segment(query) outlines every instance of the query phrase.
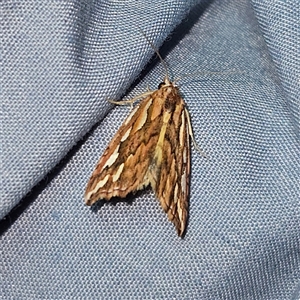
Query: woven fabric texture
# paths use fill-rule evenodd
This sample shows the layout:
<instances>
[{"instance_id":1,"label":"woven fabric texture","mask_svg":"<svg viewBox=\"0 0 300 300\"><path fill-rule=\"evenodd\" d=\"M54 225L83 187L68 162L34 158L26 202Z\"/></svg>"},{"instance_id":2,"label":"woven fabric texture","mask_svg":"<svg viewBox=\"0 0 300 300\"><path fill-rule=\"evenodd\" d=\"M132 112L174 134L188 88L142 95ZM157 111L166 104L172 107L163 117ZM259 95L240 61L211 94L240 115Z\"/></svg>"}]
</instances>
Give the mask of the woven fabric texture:
<instances>
[{"instance_id":1,"label":"woven fabric texture","mask_svg":"<svg viewBox=\"0 0 300 300\"><path fill-rule=\"evenodd\" d=\"M237 0L215 1L138 1L23 1L6 0L0 3L2 16L1 121L1 176L0 299L296 299L300 298L299 128L299 46L299 25L300 5L292 1L257 1ZM172 78L182 77L178 84L191 116L196 141L209 157L204 158L192 148L190 215L185 237L180 239L149 188L123 200L103 203L94 210L84 205L83 194L89 176L108 143L130 111L130 107L112 105L107 99L130 98L158 86L165 74L164 68L137 27L142 29L160 52L169 67Z\"/></svg>"}]
</instances>

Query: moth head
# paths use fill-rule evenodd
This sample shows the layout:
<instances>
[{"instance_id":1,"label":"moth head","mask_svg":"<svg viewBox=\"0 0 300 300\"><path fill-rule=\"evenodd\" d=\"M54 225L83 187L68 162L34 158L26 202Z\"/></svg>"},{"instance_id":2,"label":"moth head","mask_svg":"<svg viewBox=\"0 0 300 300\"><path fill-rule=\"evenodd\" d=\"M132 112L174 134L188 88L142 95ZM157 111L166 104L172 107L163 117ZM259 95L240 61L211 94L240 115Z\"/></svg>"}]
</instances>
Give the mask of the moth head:
<instances>
[{"instance_id":1,"label":"moth head","mask_svg":"<svg viewBox=\"0 0 300 300\"><path fill-rule=\"evenodd\" d=\"M167 76L163 79L165 80L158 85L158 89L162 88L163 87L169 87L169 86L173 87L177 87L177 85L176 85L170 81L169 77Z\"/></svg>"}]
</instances>

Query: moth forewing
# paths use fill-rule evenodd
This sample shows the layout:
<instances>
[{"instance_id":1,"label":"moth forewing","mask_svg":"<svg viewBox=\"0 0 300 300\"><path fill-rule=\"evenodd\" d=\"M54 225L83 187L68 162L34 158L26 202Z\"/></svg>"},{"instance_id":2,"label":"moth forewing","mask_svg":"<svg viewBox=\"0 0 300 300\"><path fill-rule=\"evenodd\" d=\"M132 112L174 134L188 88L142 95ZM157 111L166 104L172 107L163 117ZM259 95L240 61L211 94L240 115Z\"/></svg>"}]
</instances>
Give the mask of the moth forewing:
<instances>
[{"instance_id":1,"label":"moth forewing","mask_svg":"<svg viewBox=\"0 0 300 300\"><path fill-rule=\"evenodd\" d=\"M151 96L145 99L131 112L113 138L99 161L87 185L85 193L85 202L88 206L94 204L97 200L104 199L109 200L113 197L126 197L127 194L137 189L140 180L147 170L147 166L149 163L149 159L141 154L147 149L153 151L154 146L149 143L150 139L147 139L147 145L143 143L144 137L137 128L142 126L147 120L142 121L141 116L148 115L148 109L153 100ZM154 122L152 126L156 124Z\"/></svg>"}]
</instances>

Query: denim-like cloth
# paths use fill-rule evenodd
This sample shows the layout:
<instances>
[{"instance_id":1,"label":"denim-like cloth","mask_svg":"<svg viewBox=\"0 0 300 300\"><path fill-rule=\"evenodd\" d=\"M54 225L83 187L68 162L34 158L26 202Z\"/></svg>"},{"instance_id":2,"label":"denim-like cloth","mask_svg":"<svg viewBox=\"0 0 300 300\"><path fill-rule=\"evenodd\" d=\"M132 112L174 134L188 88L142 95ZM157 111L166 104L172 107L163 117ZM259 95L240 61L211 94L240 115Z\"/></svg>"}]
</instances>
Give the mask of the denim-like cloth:
<instances>
[{"instance_id":1,"label":"denim-like cloth","mask_svg":"<svg viewBox=\"0 0 300 300\"><path fill-rule=\"evenodd\" d=\"M7 1L1 3L2 22L1 117L1 224L0 299L94 299L98 298L187 299L298 299L300 287L299 139L299 3L295 1L252 1L241 0L221 1L38 1ZM173 79L189 73L177 83L190 112L196 141L209 157L205 158L192 148L190 215L185 239L179 238L151 190L147 189L121 201L99 205L95 211L84 205L83 194L88 179L97 161L131 109L112 105L106 99L129 98L158 86L166 72L137 26L141 28L156 46L168 65Z\"/></svg>"}]
</instances>

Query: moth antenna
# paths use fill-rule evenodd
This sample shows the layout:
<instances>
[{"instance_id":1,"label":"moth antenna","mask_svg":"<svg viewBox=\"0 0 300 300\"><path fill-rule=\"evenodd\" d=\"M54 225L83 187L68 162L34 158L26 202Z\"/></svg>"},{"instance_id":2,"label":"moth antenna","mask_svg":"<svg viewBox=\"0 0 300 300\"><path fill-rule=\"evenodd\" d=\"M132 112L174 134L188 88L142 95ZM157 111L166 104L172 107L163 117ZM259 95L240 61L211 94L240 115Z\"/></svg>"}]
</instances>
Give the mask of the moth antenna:
<instances>
[{"instance_id":1,"label":"moth antenna","mask_svg":"<svg viewBox=\"0 0 300 300\"><path fill-rule=\"evenodd\" d=\"M158 50L154 45L148 38L143 30L138 26L137 27L151 47L155 52L159 58L164 67L166 74L166 78L169 82L170 81L169 78L169 74L166 62L163 59L160 54Z\"/></svg>"}]
</instances>

